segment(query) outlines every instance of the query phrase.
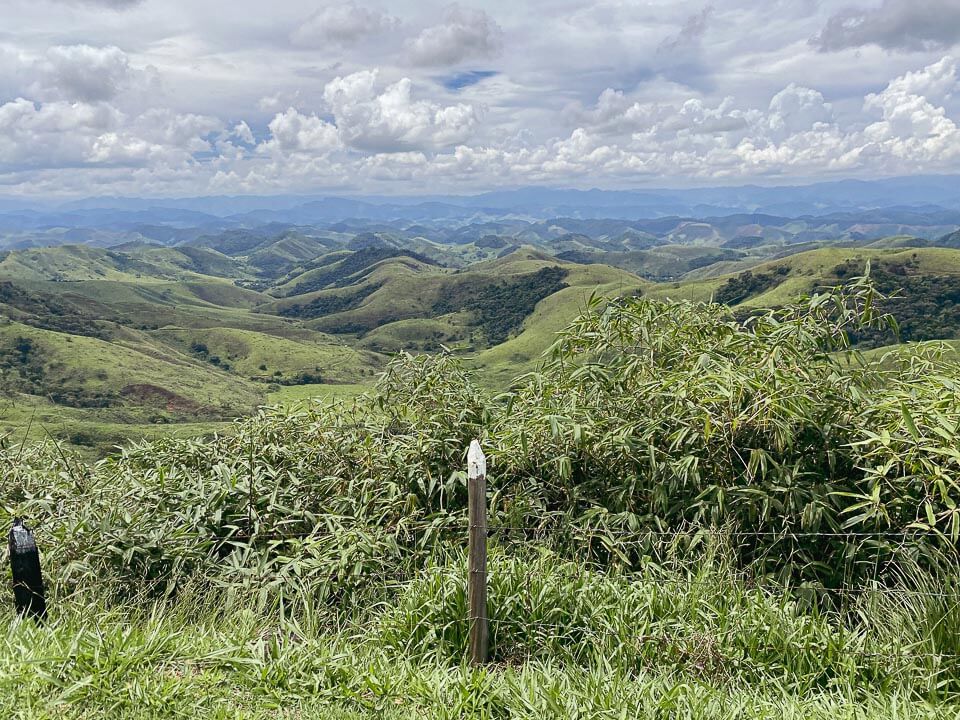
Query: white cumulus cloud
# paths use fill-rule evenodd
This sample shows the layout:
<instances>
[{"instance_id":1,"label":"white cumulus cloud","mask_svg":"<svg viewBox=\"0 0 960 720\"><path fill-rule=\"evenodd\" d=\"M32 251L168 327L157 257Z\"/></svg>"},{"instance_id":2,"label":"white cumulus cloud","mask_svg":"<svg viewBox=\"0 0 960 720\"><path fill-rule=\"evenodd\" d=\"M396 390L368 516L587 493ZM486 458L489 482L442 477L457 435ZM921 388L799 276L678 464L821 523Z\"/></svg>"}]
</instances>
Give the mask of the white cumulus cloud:
<instances>
[{"instance_id":1,"label":"white cumulus cloud","mask_svg":"<svg viewBox=\"0 0 960 720\"><path fill-rule=\"evenodd\" d=\"M303 114L293 108L289 108L285 112L276 114L269 124L271 138L259 146L259 152L324 154L340 148L340 144L337 127L313 114Z\"/></svg>"},{"instance_id":2,"label":"white cumulus cloud","mask_svg":"<svg viewBox=\"0 0 960 720\"><path fill-rule=\"evenodd\" d=\"M412 81L406 77L378 91L378 71L359 71L344 77L337 77L325 86L323 98L332 111L340 137L346 145L362 150L377 152L396 152L440 148L467 141L479 120L473 106L463 103L446 106L426 100L413 99Z\"/></svg>"},{"instance_id":3,"label":"white cumulus cloud","mask_svg":"<svg viewBox=\"0 0 960 720\"><path fill-rule=\"evenodd\" d=\"M138 165L191 163L194 153L212 150L212 146L205 136L220 129L221 123L214 118L162 110L149 111L136 117L130 117L108 103L95 103L56 101L39 103L19 98L0 106L0 167L27 168L89 166L107 164L129 164Z\"/></svg>"},{"instance_id":4,"label":"white cumulus cloud","mask_svg":"<svg viewBox=\"0 0 960 720\"><path fill-rule=\"evenodd\" d=\"M44 57L35 64L39 75L37 92L56 95L65 99L91 102L111 99L133 83L135 73L126 54L117 47L95 47L81 44L69 46L58 46L50 48Z\"/></svg>"},{"instance_id":5,"label":"white cumulus cloud","mask_svg":"<svg viewBox=\"0 0 960 720\"><path fill-rule=\"evenodd\" d=\"M436 66L453 65L469 59L496 57L501 51L503 46L503 32L500 26L484 11L453 4L446 8L440 23L424 29L417 37L408 42L408 50L411 60L415 65Z\"/></svg>"},{"instance_id":6,"label":"white cumulus cloud","mask_svg":"<svg viewBox=\"0 0 960 720\"><path fill-rule=\"evenodd\" d=\"M829 123L833 121L832 105L825 102L823 95L818 91L792 83L771 99L769 106L768 125L773 135L781 137L788 137L794 133L809 130L820 123Z\"/></svg>"},{"instance_id":7,"label":"white cumulus cloud","mask_svg":"<svg viewBox=\"0 0 960 720\"><path fill-rule=\"evenodd\" d=\"M399 25L399 20L378 10L358 6L353 2L325 6L304 19L291 33L291 40L294 44L307 47L321 47L328 44L343 46L350 45L368 36L375 35L395 29Z\"/></svg>"},{"instance_id":8,"label":"white cumulus cloud","mask_svg":"<svg viewBox=\"0 0 960 720\"><path fill-rule=\"evenodd\" d=\"M951 95L960 85L956 63L950 56L919 71L908 73L892 81L882 92L868 95L864 103L865 110L879 113L883 118L864 129L864 138L868 144L863 150L890 159L909 159L918 163L948 163L960 158L960 128L937 100Z\"/></svg>"}]
</instances>

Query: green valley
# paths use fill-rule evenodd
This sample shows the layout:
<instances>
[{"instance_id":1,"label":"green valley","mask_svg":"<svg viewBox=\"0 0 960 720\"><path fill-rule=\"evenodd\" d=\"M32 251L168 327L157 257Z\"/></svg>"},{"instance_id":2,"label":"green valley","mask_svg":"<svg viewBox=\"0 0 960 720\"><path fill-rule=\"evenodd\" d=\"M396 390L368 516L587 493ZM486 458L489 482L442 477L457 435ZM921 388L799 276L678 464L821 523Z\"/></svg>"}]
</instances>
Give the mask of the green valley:
<instances>
[{"instance_id":1,"label":"green valley","mask_svg":"<svg viewBox=\"0 0 960 720\"><path fill-rule=\"evenodd\" d=\"M8 443L50 437L100 455L128 438L228 430L232 421L268 404L299 402L312 397L348 396L370 386L389 360L399 352L452 353L464 361L490 389L505 389L519 373L534 369L557 333L582 311L591 296L716 300L748 316L752 308L776 307L859 274L870 262L879 290L894 297L884 307L898 320L902 341L960 338L957 286L960 253L946 236L940 248L923 239L900 237L856 243L819 241L785 250L781 234L748 243L723 241L723 229L665 223L642 232L617 221L565 222L565 229L539 235L522 226L464 225L455 232L400 231L393 225L357 232L271 226L199 236L171 247L138 239L107 248L68 245L5 251L0 262L0 378L6 408L0 419ZM867 348L893 343L897 337L875 331L857 339Z\"/></svg>"},{"instance_id":2,"label":"green valley","mask_svg":"<svg viewBox=\"0 0 960 720\"><path fill-rule=\"evenodd\" d=\"M12 441L24 433L33 440L49 435L69 443L109 450L123 437L118 428L129 427L130 438L175 431L197 422L214 429L263 405L336 392L336 387L370 384L392 354L402 350L435 351L444 346L464 354L481 352L519 333L540 302L561 291L582 301L599 281L636 284L632 275L610 268L601 271L564 262L529 248L464 268L444 267L417 252L382 246L334 250L312 258L324 246L294 242L287 233L269 244L220 239L215 244L237 255L191 246L171 248L137 242L106 249L66 246L8 252L0 264L2 388L9 408L0 422ZM531 361L550 341L546 338L525 357Z\"/></svg>"}]
</instances>

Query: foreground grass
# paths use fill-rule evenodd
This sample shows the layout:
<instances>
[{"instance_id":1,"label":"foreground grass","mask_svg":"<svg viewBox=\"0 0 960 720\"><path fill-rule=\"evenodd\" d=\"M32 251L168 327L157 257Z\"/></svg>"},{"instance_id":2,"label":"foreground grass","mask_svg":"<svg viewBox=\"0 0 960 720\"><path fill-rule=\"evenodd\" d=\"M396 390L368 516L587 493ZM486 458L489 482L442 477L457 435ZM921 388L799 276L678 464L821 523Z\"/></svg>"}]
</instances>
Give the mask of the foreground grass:
<instances>
[{"instance_id":1,"label":"foreground grass","mask_svg":"<svg viewBox=\"0 0 960 720\"><path fill-rule=\"evenodd\" d=\"M339 604L292 597L285 612L235 585L225 592L187 586L177 602L148 604L131 599L109 608L89 590L56 601L44 627L0 612L0 711L13 718L144 718L148 717L409 719L500 718L702 718L864 720L960 717L958 699L938 677L953 678L952 656L902 652L901 643L912 645L905 608L897 603L869 609L884 627L845 626L837 617L805 609L789 598L741 584L710 559L703 565L626 575L601 571L545 553L510 558L496 550L491 567L492 663L481 669L464 664L466 634L463 556L427 566L408 581L368 587Z\"/></svg>"},{"instance_id":2,"label":"foreground grass","mask_svg":"<svg viewBox=\"0 0 960 720\"><path fill-rule=\"evenodd\" d=\"M625 671L597 656L590 664L572 665L543 660L477 669L436 660L412 659L381 649L376 631L360 634L325 632L268 614L242 611L187 621L189 607L132 617L120 611L91 613L80 607L67 607L42 629L4 614L0 618L5 630L0 637L0 709L6 716L38 718L126 718L169 717L254 718L530 718L744 718L903 719L960 717L960 704L926 700L902 689L879 694L874 688L835 687L800 693L774 681L750 685L741 680L700 678L693 672Z\"/></svg>"}]
</instances>

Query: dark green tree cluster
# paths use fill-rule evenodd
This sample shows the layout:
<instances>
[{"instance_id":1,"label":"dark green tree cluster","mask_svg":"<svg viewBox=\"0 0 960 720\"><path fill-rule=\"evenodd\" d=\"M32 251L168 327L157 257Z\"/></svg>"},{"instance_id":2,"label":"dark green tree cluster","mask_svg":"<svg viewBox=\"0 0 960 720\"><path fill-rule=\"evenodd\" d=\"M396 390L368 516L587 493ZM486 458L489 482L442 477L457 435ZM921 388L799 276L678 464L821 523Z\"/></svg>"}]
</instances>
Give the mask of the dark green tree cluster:
<instances>
[{"instance_id":1,"label":"dark green tree cluster","mask_svg":"<svg viewBox=\"0 0 960 720\"><path fill-rule=\"evenodd\" d=\"M746 271L734 277L729 278L716 292L714 298L716 302L729 305L735 305L775 287L784 281L789 273L789 268L785 266L780 266L769 272L754 273L750 271Z\"/></svg>"},{"instance_id":2,"label":"dark green tree cluster","mask_svg":"<svg viewBox=\"0 0 960 720\"><path fill-rule=\"evenodd\" d=\"M882 261L871 263L870 276L878 291L888 297L881 302L879 309L888 313L895 319L900 341L907 342L960 338L960 275L921 272L916 259L903 262ZM851 336L853 341L866 348L884 346L891 342L891 333L869 328L855 329ZM862 265L850 261L834 268L833 274L842 281L862 271Z\"/></svg>"},{"instance_id":3,"label":"dark green tree cluster","mask_svg":"<svg viewBox=\"0 0 960 720\"><path fill-rule=\"evenodd\" d=\"M5 347L0 347L0 369L2 373L4 393L9 394L20 392L27 393L39 393L43 387L45 376L45 370L42 359L42 350L30 337L18 336L13 339L11 344Z\"/></svg>"},{"instance_id":4,"label":"dark green tree cluster","mask_svg":"<svg viewBox=\"0 0 960 720\"><path fill-rule=\"evenodd\" d=\"M279 315L304 319L319 318L336 313L357 309L364 299L375 292L381 287L382 283L370 283L351 292L319 296L303 304L298 303L279 309Z\"/></svg>"},{"instance_id":5,"label":"dark green tree cluster","mask_svg":"<svg viewBox=\"0 0 960 720\"><path fill-rule=\"evenodd\" d=\"M115 312L104 306L97 307L95 314L88 313L80 303L75 303L66 298L55 295L32 292L20 287L9 281L0 281L0 304L6 305L11 318L33 327L108 340L113 335L107 321L120 322L121 318L117 317Z\"/></svg>"},{"instance_id":6,"label":"dark green tree cluster","mask_svg":"<svg viewBox=\"0 0 960 720\"><path fill-rule=\"evenodd\" d=\"M488 343L492 345L501 343L522 327L522 323L540 301L567 286L564 282L568 271L555 266L543 268L537 272L510 277L502 280L492 280L485 278L470 279L447 285L442 289L439 297L432 307L433 312L439 315L464 311L473 312L477 326L484 334Z\"/></svg>"},{"instance_id":7,"label":"dark green tree cluster","mask_svg":"<svg viewBox=\"0 0 960 720\"><path fill-rule=\"evenodd\" d=\"M305 271L313 271L308 279L299 282L285 294L289 295L299 295L331 287L344 287L364 280L365 276L358 277L354 276L384 260L397 257L408 257L418 262L436 266L434 261L416 252L388 247L379 246L366 248L350 253L344 257L337 255L330 257L334 262L330 263L323 257L315 264L308 264L301 269ZM328 264L332 265L325 270L318 270Z\"/></svg>"}]
</instances>

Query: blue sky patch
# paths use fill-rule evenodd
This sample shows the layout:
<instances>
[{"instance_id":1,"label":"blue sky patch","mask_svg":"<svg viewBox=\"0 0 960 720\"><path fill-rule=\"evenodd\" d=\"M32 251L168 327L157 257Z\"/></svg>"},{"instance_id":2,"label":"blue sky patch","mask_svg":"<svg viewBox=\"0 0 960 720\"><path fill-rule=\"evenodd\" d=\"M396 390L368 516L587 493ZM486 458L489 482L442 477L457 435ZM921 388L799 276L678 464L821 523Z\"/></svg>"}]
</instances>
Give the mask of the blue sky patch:
<instances>
[{"instance_id":1,"label":"blue sky patch","mask_svg":"<svg viewBox=\"0 0 960 720\"><path fill-rule=\"evenodd\" d=\"M457 91L499 74L497 71L487 70L476 70L455 73L437 79L447 90Z\"/></svg>"}]
</instances>

